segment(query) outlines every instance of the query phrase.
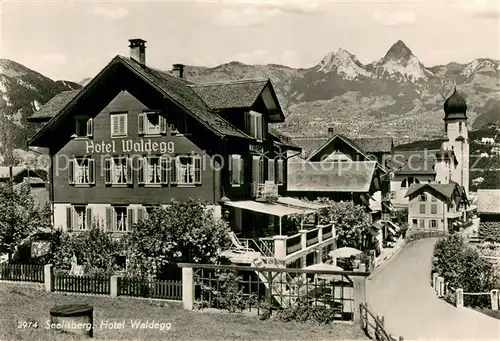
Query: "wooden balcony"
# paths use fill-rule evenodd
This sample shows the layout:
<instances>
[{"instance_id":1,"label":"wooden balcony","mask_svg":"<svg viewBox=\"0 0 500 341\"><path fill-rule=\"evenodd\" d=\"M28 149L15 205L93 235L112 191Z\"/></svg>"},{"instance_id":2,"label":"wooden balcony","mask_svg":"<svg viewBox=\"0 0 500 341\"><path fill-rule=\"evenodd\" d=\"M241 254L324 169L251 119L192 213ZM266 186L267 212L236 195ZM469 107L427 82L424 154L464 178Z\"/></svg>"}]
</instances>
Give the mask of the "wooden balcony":
<instances>
[{"instance_id":1,"label":"wooden balcony","mask_svg":"<svg viewBox=\"0 0 500 341\"><path fill-rule=\"evenodd\" d=\"M278 185L273 182L269 181L264 182L266 183L254 183L253 186L253 191L252 191L255 196L256 201L272 201L277 200L278 196Z\"/></svg>"}]
</instances>

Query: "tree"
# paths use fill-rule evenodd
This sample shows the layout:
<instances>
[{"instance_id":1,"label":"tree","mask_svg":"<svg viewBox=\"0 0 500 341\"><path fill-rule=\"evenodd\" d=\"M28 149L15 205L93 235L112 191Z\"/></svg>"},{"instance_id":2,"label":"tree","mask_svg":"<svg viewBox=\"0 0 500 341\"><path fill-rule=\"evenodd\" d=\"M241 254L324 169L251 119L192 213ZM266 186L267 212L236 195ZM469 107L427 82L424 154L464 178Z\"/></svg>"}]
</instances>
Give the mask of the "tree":
<instances>
[{"instance_id":1,"label":"tree","mask_svg":"<svg viewBox=\"0 0 500 341\"><path fill-rule=\"evenodd\" d=\"M0 253L7 253L9 257L10 262L14 253L24 240L40 229L46 227L50 227L50 221L47 217L47 212L43 209L37 207L31 194L30 184L24 183L16 185L9 181L0 187Z\"/></svg>"},{"instance_id":2,"label":"tree","mask_svg":"<svg viewBox=\"0 0 500 341\"><path fill-rule=\"evenodd\" d=\"M371 216L366 210L364 206L356 205L350 201L346 201L336 202L326 198L321 198L316 201L321 204L329 205L329 207L320 209L319 216L319 220L320 224L327 224L331 222L335 225L338 238L337 240L338 246L342 247L347 246L362 249L364 245L368 230L372 223Z\"/></svg>"},{"instance_id":3,"label":"tree","mask_svg":"<svg viewBox=\"0 0 500 341\"><path fill-rule=\"evenodd\" d=\"M218 251L229 243L229 227L222 219L214 217L213 210L209 210L201 201L190 199L185 202L172 201L167 208L156 207L147 217L136 224L126 240L132 267L143 276L152 268L160 270L169 264L183 262L206 263L215 263L220 259Z\"/></svg>"}]
</instances>

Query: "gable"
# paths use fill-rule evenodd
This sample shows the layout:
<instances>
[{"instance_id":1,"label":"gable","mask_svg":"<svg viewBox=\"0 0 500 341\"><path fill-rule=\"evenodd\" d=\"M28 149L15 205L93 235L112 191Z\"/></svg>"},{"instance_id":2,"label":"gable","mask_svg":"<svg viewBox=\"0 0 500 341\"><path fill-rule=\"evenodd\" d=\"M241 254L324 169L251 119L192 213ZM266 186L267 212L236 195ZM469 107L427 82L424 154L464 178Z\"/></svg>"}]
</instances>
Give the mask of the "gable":
<instances>
[{"instance_id":1,"label":"gable","mask_svg":"<svg viewBox=\"0 0 500 341\"><path fill-rule=\"evenodd\" d=\"M336 135L332 138L310 155L307 161L318 162L324 160L328 157L333 154L343 154L347 156L352 160L359 161L369 161L368 157L360 150L353 145L346 139L339 135Z\"/></svg>"}]
</instances>

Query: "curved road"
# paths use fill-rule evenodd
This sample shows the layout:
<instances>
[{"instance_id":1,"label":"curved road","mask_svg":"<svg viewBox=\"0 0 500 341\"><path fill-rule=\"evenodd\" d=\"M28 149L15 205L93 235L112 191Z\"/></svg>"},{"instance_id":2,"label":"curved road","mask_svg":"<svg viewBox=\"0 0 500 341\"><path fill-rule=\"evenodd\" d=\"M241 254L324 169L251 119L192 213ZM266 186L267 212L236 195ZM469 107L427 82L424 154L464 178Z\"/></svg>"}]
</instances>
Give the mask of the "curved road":
<instances>
[{"instance_id":1,"label":"curved road","mask_svg":"<svg viewBox=\"0 0 500 341\"><path fill-rule=\"evenodd\" d=\"M385 317L385 324L389 332L395 336L403 336L405 340L460 340L500 340L500 320L495 319L467 308L457 308L438 298L430 283L431 260L434 245L437 239L424 239L408 245L380 271L367 281L367 296L369 307L375 314Z\"/></svg>"}]
</instances>

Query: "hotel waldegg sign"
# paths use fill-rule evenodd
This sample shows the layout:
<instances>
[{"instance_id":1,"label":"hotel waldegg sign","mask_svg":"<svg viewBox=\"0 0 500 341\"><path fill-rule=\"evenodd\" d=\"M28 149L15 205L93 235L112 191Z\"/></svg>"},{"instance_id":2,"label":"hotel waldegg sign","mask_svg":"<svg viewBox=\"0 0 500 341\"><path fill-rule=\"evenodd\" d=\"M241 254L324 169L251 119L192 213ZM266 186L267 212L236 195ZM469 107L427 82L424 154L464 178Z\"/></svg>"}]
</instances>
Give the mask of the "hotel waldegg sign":
<instances>
[{"instance_id":1,"label":"hotel waldegg sign","mask_svg":"<svg viewBox=\"0 0 500 341\"><path fill-rule=\"evenodd\" d=\"M87 154L110 153L129 153L133 152L138 153L145 153L158 152L162 154L174 153L174 142L170 141L167 142L163 141L159 142L146 139L136 141L128 139L129 140L115 140L108 142L95 143L92 141L86 141L86 150Z\"/></svg>"}]
</instances>

